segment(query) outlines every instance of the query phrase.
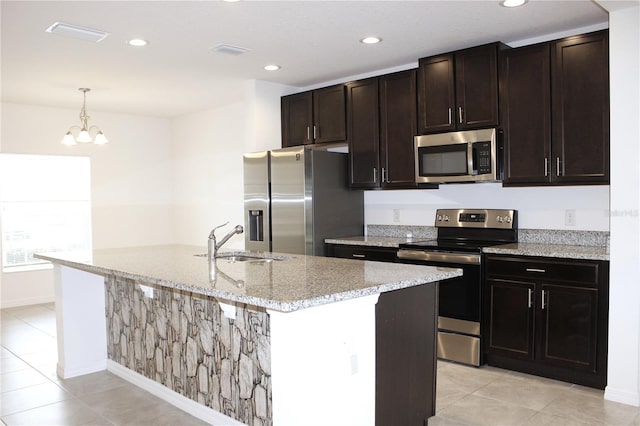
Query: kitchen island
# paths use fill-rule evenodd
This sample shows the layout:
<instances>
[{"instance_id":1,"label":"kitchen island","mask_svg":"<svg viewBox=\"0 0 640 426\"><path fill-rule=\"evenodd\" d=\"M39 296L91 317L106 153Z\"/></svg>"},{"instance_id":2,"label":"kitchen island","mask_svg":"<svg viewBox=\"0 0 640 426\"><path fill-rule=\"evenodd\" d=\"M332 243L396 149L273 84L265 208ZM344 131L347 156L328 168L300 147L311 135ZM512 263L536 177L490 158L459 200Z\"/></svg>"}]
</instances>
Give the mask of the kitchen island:
<instances>
[{"instance_id":1,"label":"kitchen island","mask_svg":"<svg viewBox=\"0 0 640 426\"><path fill-rule=\"evenodd\" d=\"M37 255L55 264L58 337L58 373L63 379L107 369L213 424L285 425L360 425L421 424L435 412L435 320L437 313L437 282L461 275L462 270L295 255L266 254L270 258L238 262L217 258L215 272L210 276L208 262L201 248L189 246L162 246L93 251L91 260L81 260L60 253Z\"/></svg>"}]
</instances>

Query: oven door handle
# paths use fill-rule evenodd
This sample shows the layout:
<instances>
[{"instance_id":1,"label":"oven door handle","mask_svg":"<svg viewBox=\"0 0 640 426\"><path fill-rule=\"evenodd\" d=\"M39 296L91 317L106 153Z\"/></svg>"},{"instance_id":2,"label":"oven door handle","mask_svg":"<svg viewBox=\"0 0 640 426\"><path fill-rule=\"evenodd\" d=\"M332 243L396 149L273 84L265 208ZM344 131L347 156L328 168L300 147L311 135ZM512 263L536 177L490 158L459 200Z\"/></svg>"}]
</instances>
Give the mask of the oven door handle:
<instances>
[{"instance_id":1,"label":"oven door handle","mask_svg":"<svg viewBox=\"0 0 640 426\"><path fill-rule=\"evenodd\" d=\"M397 256L400 259L412 260L430 262L434 262L458 264L468 264L479 265L481 262L481 255L479 254L458 253L444 252L437 252L417 250L405 250L403 249L398 251Z\"/></svg>"}]
</instances>

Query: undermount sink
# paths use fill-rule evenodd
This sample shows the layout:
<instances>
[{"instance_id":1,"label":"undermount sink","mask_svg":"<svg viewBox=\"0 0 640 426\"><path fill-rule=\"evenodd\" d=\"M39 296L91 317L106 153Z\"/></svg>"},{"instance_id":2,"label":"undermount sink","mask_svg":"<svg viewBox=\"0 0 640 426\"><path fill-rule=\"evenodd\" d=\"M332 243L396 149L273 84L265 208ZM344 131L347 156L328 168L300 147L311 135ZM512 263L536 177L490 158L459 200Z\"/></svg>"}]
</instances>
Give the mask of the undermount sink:
<instances>
[{"instance_id":1,"label":"undermount sink","mask_svg":"<svg viewBox=\"0 0 640 426\"><path fill-rule=\"evenodd\" d=\"M220 259L225 260L229 262L262 262L267 263L271 262L275 260L283 260L270 257L266 257L258 255L231 254L221 254L216 257L216 259Z\"/></svg>"},{"instance_id":2,"label":"undermount sink","mask_svg":"<svg viewBox=\"0 0 640 426\"><path fill-rule=\"evenodd\" d=\"M224 260L231 263L240 262L263 263L269 263L275 261L280 261L289 259L288 257L282 256L275 256L270 254L248 253L228 252L230 253L221 253L216 256L216 260ZM201 257L207 257L207 254L197 254L194 256Z\"/></svg>"}]
</instances>

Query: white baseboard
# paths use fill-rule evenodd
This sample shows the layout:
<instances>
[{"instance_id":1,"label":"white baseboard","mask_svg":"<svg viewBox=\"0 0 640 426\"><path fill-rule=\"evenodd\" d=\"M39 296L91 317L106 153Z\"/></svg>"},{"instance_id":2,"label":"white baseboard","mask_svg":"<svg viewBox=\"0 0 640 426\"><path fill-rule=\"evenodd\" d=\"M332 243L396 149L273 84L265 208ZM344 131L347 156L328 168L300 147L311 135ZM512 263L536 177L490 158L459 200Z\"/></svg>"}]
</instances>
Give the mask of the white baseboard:
<instances>
[{"instance_id":1,"label":"white baseboard","mask_svg":"<svg viewBox=\"0 0 640 426\"><path fill-rule=\"evenodd\" d=\"M129 382L145 390L178 408L201 420L216 426L245 426L245 424L238 421L175 392L161 384L131 370L112 360L107 360L107 370Z\"/></svg>"},{"instance_id":2,"label":"white baseboard","mask_svg":"<svg viewBox=\"0 0 640 426\"><path fill-rule=\"evenodd\" d=\"M615 389L610 386L605 387L604 399L607 400L612 401L634 406L636 407L640 407L640 394L637 392L629 392L625 390Z\"/></svg>"},{"instance_id":3,"label":"white baseboard","mask_svg":"<svg viewBox=\"0 0 640 426\"><path fill-rule=\"evenodd\" d=\"M52 297L39 297L37 298L18 299L8 300L3 299L0 305L0 309L19 307L41 304L54 303L55 299Z\"/></svg>"},{"instance_id":4,"label":"white baseboard","mask_svg":"<svg viewBox=\"0 0 640 426\"><path fill-rule=\"evenodd\" d=\"M102 361L98 361L92 364L84 364L79 368L77 367L73 369L66 367L62 367L59 362L56 367L56 372L58 377L65 379L67 379L102 371L108 368L104 360Z\"/></svg>"}]
</instances>

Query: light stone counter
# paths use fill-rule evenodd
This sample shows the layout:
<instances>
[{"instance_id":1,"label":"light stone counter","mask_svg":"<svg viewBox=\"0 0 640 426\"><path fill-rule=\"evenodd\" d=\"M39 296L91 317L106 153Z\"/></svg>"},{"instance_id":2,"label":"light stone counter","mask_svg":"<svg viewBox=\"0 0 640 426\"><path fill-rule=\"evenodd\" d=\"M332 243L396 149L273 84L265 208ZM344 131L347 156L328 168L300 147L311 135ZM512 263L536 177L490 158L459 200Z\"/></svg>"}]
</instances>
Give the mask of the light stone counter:
<instances>
[{"instance_id":1,"label":"light stone counter","mask_svg":"<svg viewBox=\"0 0 640 426\"><path fill-rule=\"evenodd\" d=\"M202 248L190 246L159 246L94 251L89 261L58 253L36 256L54 262L59 377L70 378L106 369L211 424L263 426L320 426L331 425L370 426L391 423L381 414L419 416L421 424L435 414L437 282L463 274L457 269L308 256L270 254L274 261L238 262L216 259L216 274L210 280L208 261ZM417 382L401 379L412 376L424 378ZM424 356L416 358L411 350L419 350ZM397 387L387 385L401 378ZM405 401L420 401L408 407Z\"/></svg>"},{"instance_id":2,"label":"light stone counter","mask_svg":"<svg viewBox=\"0 0 640 426\"><path fill-rule=\"evenodd\" d=\"M483 253L528 256L532 256L562 258L575 259L600 260L609 261L609 254L606 247L592 246L555 244L525 243L515 243L489 247L483 249Z\"/></svg>"},{"instance_id":3,"label":"light stone counter","mask_svg":"<svg viewBox=\"0 0 640 426\"><path fill-rule=\"evenodd\" d=\"M462 271L457 269L362 261L311 256L279 254L269 254L272 258L281 259L270 262L233 262L223 259L216 259L217 273L215 282L209 282L207 258L194 255L205 253L206 249L193 246L172 245L104 250L95 250L90 261L80 261L64 254L36 255L41 259L99 275L120 277L217 298L225 301L242 303L283 312L287 312L394 290L446 279L462 275Z\"/></svg>"}]
</instances>

